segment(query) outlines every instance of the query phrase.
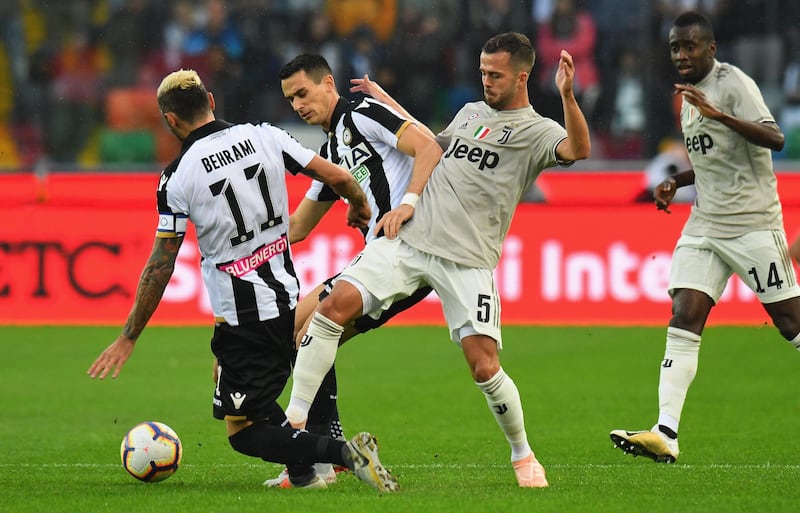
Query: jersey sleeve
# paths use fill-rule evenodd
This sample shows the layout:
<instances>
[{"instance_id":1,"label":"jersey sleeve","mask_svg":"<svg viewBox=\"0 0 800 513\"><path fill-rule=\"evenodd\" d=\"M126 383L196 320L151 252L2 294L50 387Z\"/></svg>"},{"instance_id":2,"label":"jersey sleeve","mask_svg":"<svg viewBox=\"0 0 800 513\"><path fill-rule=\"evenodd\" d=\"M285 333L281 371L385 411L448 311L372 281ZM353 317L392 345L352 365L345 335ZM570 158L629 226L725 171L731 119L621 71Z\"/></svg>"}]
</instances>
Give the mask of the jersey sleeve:
<instances>
[{"instance_id":1,"label":"jersey sleeve","mask_svg":"<svg viewBox=\"0 0 800 513\"><path fill-rule=\"evenodd\" d=\"M556 150L561 141L567 138L566 130L559 124L552 119L542 118L541 125L538 129L538 135L534 140L533 147L539 149L534 153L540 155L537 158L537 165L542 169L553 167L557 165L563 167L569 167L574 163L573 161L563 160L558 157Z\"/></svg>"},{"instance_id":2,"label":"jersey sleeve","mask_svg":"<svg viewBox=\"0 0 800 513\"><path fill-rule=\"evenodd\" d=\"M187 229L189 216L188 207L180 181L175 175L176 167L170 166L162 172L157 191L158 223L156 233L156 238L169 238L182 237Z\"/></svg>"},{"instance_id":3,"label":"jersey sleeve","mask_svg":"<svg viewBox=\"0 0 800 513\"><path fill-rule=\"evenodd\" d=\"M352 118L361 134L369 141L379 141L396 148L398 139L402 133L412 122L403 117L389 106L373 100L363 102L353 110Z\"/></svg>"},{"instance_id":4,"label":"jersey sleeve","mask_svg":"<svg viewBox=\"0 0 800 513\"><path fill-rule=\"evenodd\" d=\"M447 127L446 127L434 137L436 141L442 149L442 150L446 150L449 146L452 139L453 134L457 125L457 121L460 117L461 111L459 111Z\"/></svg>"},{"instance_id":5,"label":"jersey sleeve","mask_svg":"<svg viewBox=\"0 0 800 513\"><path fill-rule=\"evenodd\" d=\"M757 85L751 78L741 73L735 73L730 78L730 86L728 89L730 106L732 115L738 118L745 120L759 123L764 122L775 122L774 117L769 110Z\"/></svg>"},{"instance_id":6,"label":"jersey sleeve","mask_svg":"<svg viewBox=\"0 0 800 513\"><path fill-rule=\"evenodd\" d=\"M276 141L281 150L286 170L292 174L295 175L303 171L311 161L316 154L314 151L304 146L286 131L277 127L265 123L263 126L270 130L271 134Z\"/></svg>"}]
</instances>

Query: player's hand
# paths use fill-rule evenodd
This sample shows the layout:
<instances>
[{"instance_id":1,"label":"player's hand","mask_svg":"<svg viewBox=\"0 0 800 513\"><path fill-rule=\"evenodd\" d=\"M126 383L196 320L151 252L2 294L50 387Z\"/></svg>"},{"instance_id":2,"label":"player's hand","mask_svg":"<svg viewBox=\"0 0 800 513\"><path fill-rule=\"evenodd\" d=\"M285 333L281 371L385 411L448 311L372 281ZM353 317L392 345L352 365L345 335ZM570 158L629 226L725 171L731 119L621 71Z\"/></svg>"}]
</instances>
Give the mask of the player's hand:
<instances>
[{"instance_id":1,"label":"player's hand","mask_svg":"<svg viewBox=\"0 0 800 513\"><path fill-rule=\"evenodd\" d=\"M558 66L555 77L555 83L562 96L573 95L573 85L575 73L575 68L572 56L566 51L566 50L562 50L560 56Z\"/></svg>"},{"instance_id":2,"label":"player's hand","mask_svg":"<svg viewBox=\"0 0 800 513\"><path fill-rule=\"evenodd\" d=\"M370 80L369 76L366 74L361 78L354 78L350 80L351 84L350 91L352 93L362 93L371 96L371 97L382 101L387 95L385 91L379 84Z\"/></svg>"},{"instance_id":3,"label":"player's hand","mask_svg":"<svg viewBox=\"0 0 800 513\"><path fill-rule=\"evenodd\" d=\"M669 177L656 186L653 193L657 209L665 211L665 213L670 214L671 212L668 208L677 190L677 185L675 179L671 177Z\"/></svg>"},{"instance_id":4,"label":"player's hand","mask_svg":"<svg viewBox=\"0 0 800 513\"><path fill-rule=\"evenodd\" d=\"M402 225L412 217L414 212L414 207L408 204L400 204L396 208L385 214L376 225L374 232L376 236L383 230L384 235L389 239L396 238Z\"/></svg>"},{"instance_id":5,"label":"player's hand","mask_svg":"<svg viewBox=\"0 0 800 513\"><path fill-rule=\"evenodd\" d=\"M112 369L114 371L111 377L116 378L119 374L123 366L130 356L135 346L135 341L121 334L112 344L108 346L94 362L86 372L92 378L104 379Z\"/></svg>"},{"instance_id":6,"label":"player's hand","mask_svg":"<svg viewBox=\"0 0 800 513\"><path fill-rule=\"evenodd\" d=\"M709 102L705 94L694 86L689 84L674 84L674 94L680 94L683 98L686 101L697 108L698 112L704 117L711 119L719 119L722 115L721 111Z\"/></svg>"},{"instance_id":7,"label":"player's hand","mask_svg":"<svg viewBox=\"0 0 800 513\"><path fill-rule=\"evenodd\" d=\"M368 203L365 202L363 205L357 207L350 203L348 204L347 221L348 226L361 229L367 227L371 218L371 210Z\"/></svg>"},{"instance_id":8,"label":"player's hand","mask_svg":"<svg viewBox=\"0 0 800 513\"><path fill-rule=\"evenodd\" d=\"M213 360L212 377L213 381L215 384L218 382L219 376L219 365L218 358L215 357Z\"/></svg>"}]
</instances>

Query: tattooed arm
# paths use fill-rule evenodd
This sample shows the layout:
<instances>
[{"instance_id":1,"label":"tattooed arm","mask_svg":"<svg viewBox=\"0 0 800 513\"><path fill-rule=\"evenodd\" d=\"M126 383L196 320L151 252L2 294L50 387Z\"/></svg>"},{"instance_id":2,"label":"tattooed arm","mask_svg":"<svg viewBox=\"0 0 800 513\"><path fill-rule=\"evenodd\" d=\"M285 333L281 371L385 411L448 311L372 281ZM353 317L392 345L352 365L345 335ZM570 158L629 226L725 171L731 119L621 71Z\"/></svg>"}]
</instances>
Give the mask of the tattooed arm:
<instances>
[{"instance_id":1,"label":"tattooed arm","mask_svg":"<svg viewBox=\"0 0 800 513\"><path fill-rule=\"evenodd\" d=\"M86 372L93 378L98 377L102 380L114 368L112 378L116 378L134 349L135 342L143 330L159 303L172 274L179 249L183 240L183 236L173 238L156 238L151 254L140 276L135 301L132 307L122 332L113 343L106 348Z\"/></svg>"}]
</instances>

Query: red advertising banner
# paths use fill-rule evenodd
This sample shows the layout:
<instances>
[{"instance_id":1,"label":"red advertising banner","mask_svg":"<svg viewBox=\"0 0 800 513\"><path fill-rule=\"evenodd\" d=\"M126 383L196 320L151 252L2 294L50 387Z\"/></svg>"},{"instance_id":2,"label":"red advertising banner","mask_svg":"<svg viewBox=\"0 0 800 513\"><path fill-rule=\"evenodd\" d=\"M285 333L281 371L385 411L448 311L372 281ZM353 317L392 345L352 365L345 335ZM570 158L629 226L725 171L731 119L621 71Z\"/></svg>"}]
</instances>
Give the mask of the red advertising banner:
<instances>
[{"instance_id":1,"label":"red advertising banner","mask_svg":"<svg viewBox=\"0 0 800 513\"><path fill-rule=\"evenodd\" d=\"M77 324L123 324L134 297L139 275L152 247L157 218L154 198L158 175L53 175L46 184L38 184L28 175L0 177L0 325ZM547 204L524 204L518 209L496 273L505 324L634 325L665 325L671 313L666 289L672 248L689 211L689 205L675 205L670 215L656 210L651 204L633 204L626 195L602 197L604 175L596 172L588 183L584 173L574 173L572 187L579 187L591 200L551 201ZM293 247L295 266L304 292L340 270L362 248L360 233L346 227L344 206L337 206L308 239ZM194 236L190 231L181 251L173 277L152 323L164 325L210 324L212 316L199 270L199 254ZM709 322L713 324L761 324L770 322L750 290L734 277ZM443 324L440 306L435 296L394 319L395 324ZM800 196L791 191L783 212L790 239L800 231ZM294 205L301 198L309 179L301 177L289 179L289 193Z\"/></svg>"}]
</instances>

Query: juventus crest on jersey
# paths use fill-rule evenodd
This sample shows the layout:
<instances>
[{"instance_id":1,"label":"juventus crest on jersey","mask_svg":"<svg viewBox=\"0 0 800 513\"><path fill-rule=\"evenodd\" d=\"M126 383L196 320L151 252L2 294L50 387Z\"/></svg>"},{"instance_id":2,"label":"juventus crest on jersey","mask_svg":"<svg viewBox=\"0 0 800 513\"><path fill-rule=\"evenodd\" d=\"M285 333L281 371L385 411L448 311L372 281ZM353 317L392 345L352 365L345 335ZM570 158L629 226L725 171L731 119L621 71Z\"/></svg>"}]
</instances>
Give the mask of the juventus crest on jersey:
<instances>
[{"instance_id":1,"label":"juventus crest on jersey","mask_svg":"<svg viewBox=\"0 0 800 513\"><path fill-rule=\"evenodd\" d=\"M157 193L159 216L157 237L172 237L183 236L190 220L196 228L203 278L209 294L214 315L232 325L274 318L295 307L300 289L293 266L287 237L289 220L288 203L284 172L298 173L313 159L315 152L304 147L286 132L267 123L232 125L218 119L192 132L183 144L181 155L163 171Z\"/></svg>"}]
</instances>

